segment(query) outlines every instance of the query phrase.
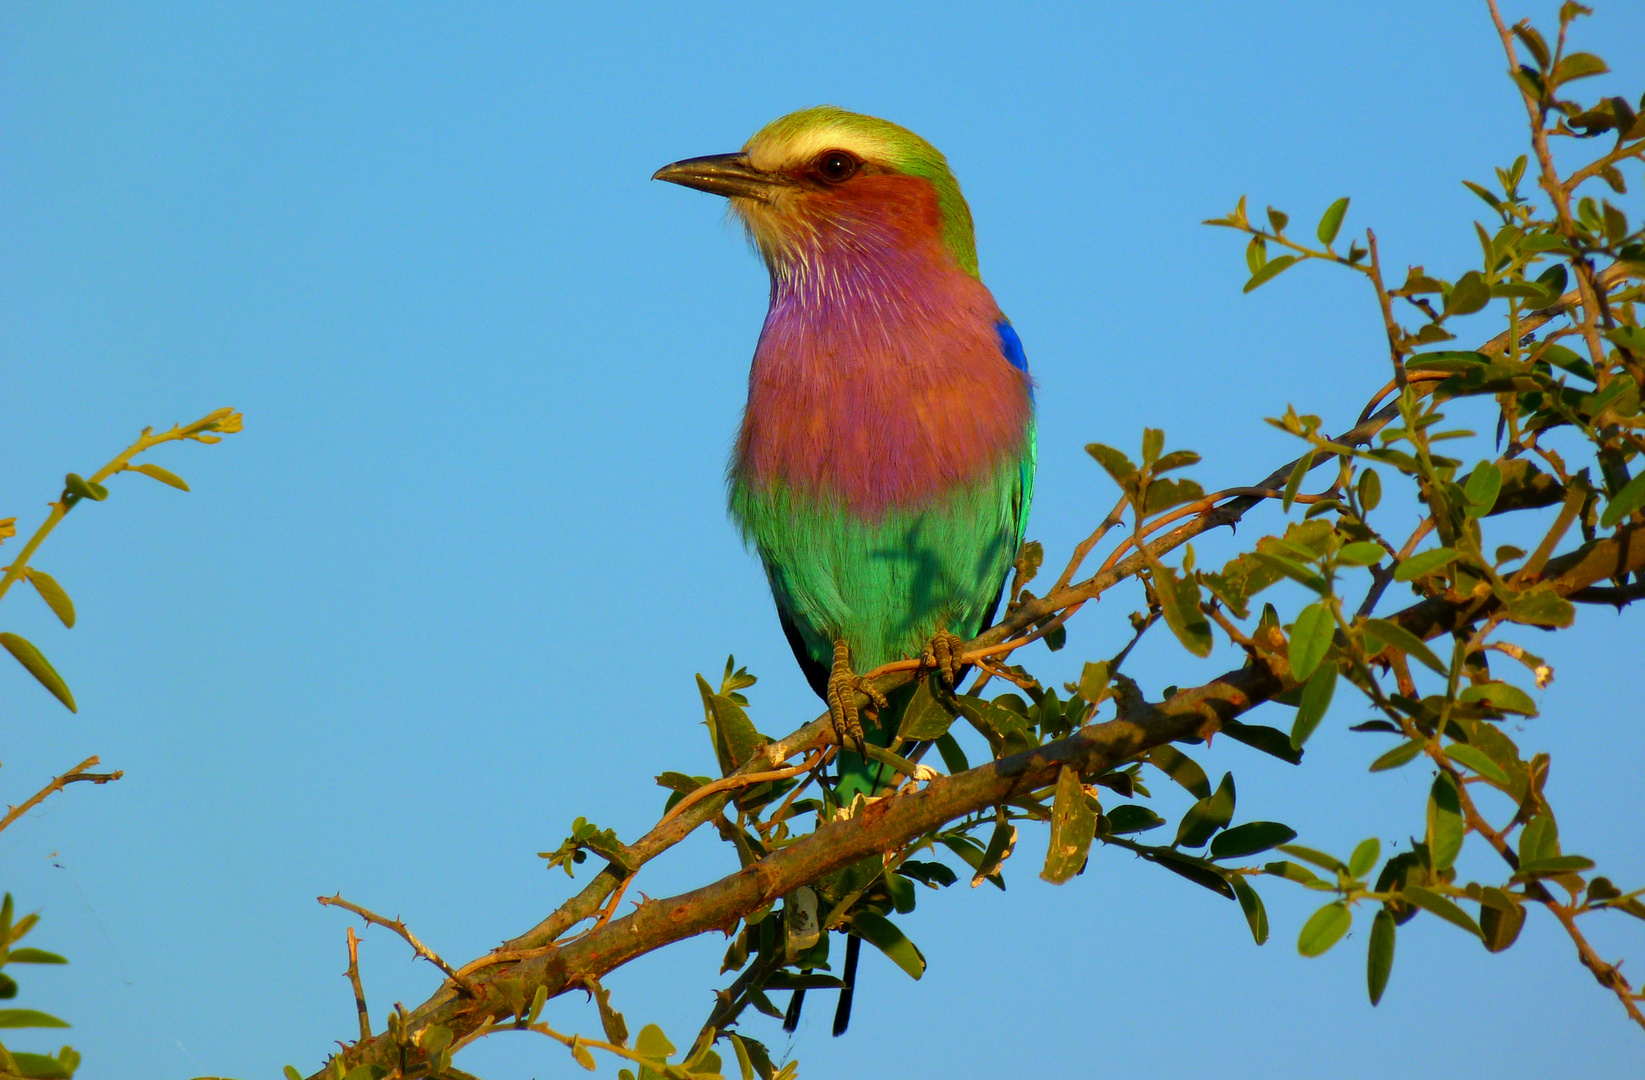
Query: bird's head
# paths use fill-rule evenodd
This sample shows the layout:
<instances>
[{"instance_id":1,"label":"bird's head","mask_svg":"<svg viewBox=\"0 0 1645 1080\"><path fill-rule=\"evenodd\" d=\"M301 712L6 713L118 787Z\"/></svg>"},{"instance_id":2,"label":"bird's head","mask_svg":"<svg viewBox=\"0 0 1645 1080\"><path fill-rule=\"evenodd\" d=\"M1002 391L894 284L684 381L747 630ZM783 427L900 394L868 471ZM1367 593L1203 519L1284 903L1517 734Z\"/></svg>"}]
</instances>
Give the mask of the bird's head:
<instances>
[{"instance_id":1,"label":"bird's head","mask_svg":"<svg viewBox=\"0 0 1645 1080\"><path fill-rule=\"evenodd\" d=\"M938 244L967 275L978 276L971 214L943 155L919 135L887 121L829 106L818 106L784 116L764 126L739 152L686 159L660 168L652 177L724 196L775 274L789 267L810 265L820 245L864 252L894 236L896 242Z\"/></svg>"}]
</instances>

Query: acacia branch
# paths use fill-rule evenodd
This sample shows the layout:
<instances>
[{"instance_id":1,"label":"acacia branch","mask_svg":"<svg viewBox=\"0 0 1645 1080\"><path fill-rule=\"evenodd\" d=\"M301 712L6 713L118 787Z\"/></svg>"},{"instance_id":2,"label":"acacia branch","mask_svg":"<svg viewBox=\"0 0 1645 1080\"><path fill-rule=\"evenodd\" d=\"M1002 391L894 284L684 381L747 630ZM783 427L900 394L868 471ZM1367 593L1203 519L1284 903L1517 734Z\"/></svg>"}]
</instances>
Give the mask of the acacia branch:
<instances>
[{"instance_id":1,"label":"acacia branch","mask_svg":"<svg viewBox=\"0 0 1645 1080\"><path fill-rule=\"evenodd\" d=\"M544 986L550 998L579 987L644 954L707 931L732 929L741 918L799 888L861 859L899 848L949 823L1050 784L1065 765L1086 774L1111 768L1164 743L1211 736L1230 720L1295 686L1283 658L1259 658L1200 687L1180 691L1164 703L1141 703L1116 719L1087 725L1069 737L947 777L938 777L921 788L870 801L854 818L820 824L814 832L713 883L672 898L642 902L632 913L556 948L543 948L474 978L472 997L462 998L448 986L411 1013L406 1022L408 1032L437 1023L460 1036L515 1015L517 1001ZM1548 562L1541 581L1563 596L1603 579L1645 568L1645 530L1630 529ZM1422 601L1389 618L1421 637L1430 638L1490 615L1497 602L1440 598ZM349 1065L397 1063L401 1047L381 1035L344 1054ZM772 746L809 744L829 731L826 716ZM410 1060L406 1076L422 1075Z\"/></svg>"}]
</instances>

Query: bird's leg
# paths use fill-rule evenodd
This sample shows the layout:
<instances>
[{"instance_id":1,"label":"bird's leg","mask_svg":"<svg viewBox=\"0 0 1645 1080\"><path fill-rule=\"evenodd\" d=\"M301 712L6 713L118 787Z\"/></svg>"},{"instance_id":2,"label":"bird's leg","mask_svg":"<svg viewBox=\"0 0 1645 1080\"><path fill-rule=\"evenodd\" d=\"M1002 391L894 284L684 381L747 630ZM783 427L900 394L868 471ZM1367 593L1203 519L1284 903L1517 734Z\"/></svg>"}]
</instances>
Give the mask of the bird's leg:
<instances>
[{"instance_id":1,"label":"bird's leg","mask_svg":"<svg viewBox=\"0 0 1645 1080\"><path fill-rule=\"evenodd\" d=\"M965 641L945 628L939 628L922 649L922 665L936 670L949 688L953 688L961 677L962 669L966 666L962 660Z\"/></svg>"},{"instance_id":2,"label":"bird's leg","mask_svg":"<svg viewBox=\"0 0 1645 1080\"><path fill-rule=\"evenodd\" d=\"M834 643L833 663L828 683L827 700L838 746L853 747L866 758L865 740L855 696L859 691L869 698L872 709L884 709L889 706L886 697L869 682L853 672L849 660L849 648L842 639Z\"/></svg>"}]
</instances>

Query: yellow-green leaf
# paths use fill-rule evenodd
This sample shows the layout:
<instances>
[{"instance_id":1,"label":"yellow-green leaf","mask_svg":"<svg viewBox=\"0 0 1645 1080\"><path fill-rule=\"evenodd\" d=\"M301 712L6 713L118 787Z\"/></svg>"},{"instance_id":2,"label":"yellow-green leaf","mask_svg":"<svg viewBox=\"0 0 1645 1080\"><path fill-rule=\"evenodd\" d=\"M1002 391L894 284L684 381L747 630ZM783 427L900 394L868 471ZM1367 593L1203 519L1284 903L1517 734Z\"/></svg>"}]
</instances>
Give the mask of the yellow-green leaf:
<instances>
[{"instance_id":1,"label":"yellow-green leaf","mask_svg":"<svg viewBox=\"0 0 1645 1080\"><path fill-rule=\"evenodd\" d=\"M51 575L30 566L24 572L30 582L47 605L66 627L71 628L75 625L76 615L72 600L58 582Z\"/></svg>"},{"instance_id":2,"label":"yellow-green leaf","mask_svg":"<svg viewBox=\"0 0 1645 1080\"><path fill-rule=\"evenodd\" d=\"M34 645L15 633L0 633L0 644L54 696L72 712L77 712L77 707L67 685L51 664Z\"/></svg>"},{"instance_id":3,"label":"yellow-green leaf","mask_svg":"<svg viewBox=\"0 0 1645 1080\"><path fill-rule=\"evenodd\" d=\"M131 467L132 471L136 471L175 488L186 492L190 490L188 484L178 476L159 466L149 463L145 463Z\"/></svg>"}]
</instances>

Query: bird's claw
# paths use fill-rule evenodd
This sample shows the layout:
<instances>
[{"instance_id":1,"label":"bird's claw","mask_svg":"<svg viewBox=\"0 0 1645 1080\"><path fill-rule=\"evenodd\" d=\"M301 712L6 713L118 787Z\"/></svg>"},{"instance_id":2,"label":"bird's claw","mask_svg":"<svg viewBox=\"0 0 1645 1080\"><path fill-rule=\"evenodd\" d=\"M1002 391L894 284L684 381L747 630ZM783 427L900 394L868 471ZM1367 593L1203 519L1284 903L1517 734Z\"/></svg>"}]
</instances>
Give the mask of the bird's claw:
<instances>
[{"instance_id":1,"label":"bird's claw","mask_svg":"<svg viewBox=\"0 0 1645 1080\"><path fill-rule=\"evenodd\" d=\"M962 658L965 643L962 638L945 629L939 629L925 645L922 654L922 664L938 672L946 686L953 688L959 680L965 665Z\"/></svg>"},{"instance_id":2,"label":"bird's claw","mask_svg":"<svg viewBox=\"0 0 1645 1080\"><path fill-rule=\"evenodd\" d=\"M843 748L850 747L866 758L866 742L855 694L860 692L868 698L870 710L882 710L888 707L888 700L872 683L853 672L849 662L849 651L844 642L836 642L832 669L829 677L827 700L837 743Z\"/></svg>"}]
</instances>

